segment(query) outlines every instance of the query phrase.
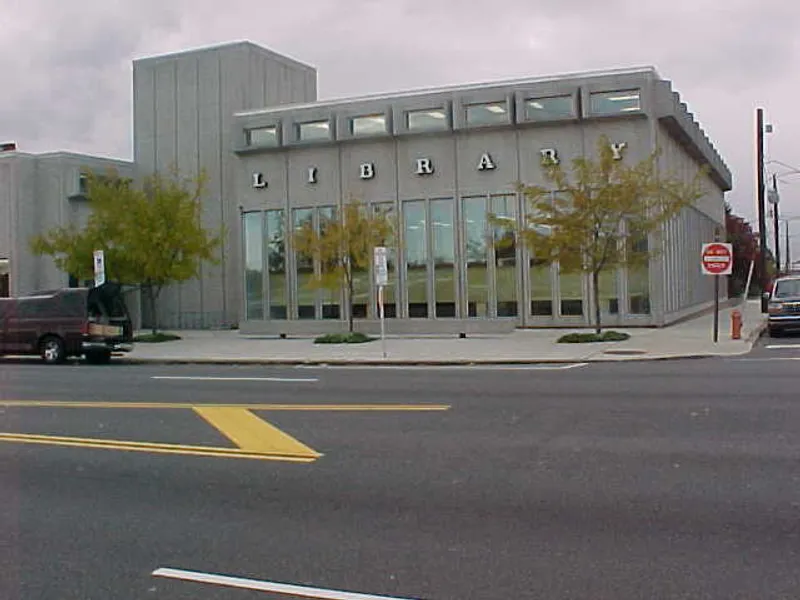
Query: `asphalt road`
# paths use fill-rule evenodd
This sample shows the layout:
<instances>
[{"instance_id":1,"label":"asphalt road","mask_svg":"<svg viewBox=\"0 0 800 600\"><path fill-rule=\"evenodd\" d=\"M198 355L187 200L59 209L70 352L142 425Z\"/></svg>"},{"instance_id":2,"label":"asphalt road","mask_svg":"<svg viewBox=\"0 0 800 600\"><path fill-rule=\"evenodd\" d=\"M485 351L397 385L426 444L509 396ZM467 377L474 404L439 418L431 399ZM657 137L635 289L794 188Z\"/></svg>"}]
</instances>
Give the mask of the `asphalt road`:
<instances>
[{"instance_id":1,"label":"asphalt road","mask_svg":"<svg viewBox=\"0 0 800 600\"><path fill-rule=\"evenodd\" d=\"M170 366L46 367L33 363L0 363L0 433L165 444L164 448L237 447L227 436L186 405L268 404L274 407L250 412L321 456L306 463L31 443L32 438L0 438L0 599L93 599L242 600L290 596L154 577L155 569L166 568L393 597L428 599L796 599L800 593L800 394L797 387L800 345L795 349L767 349L765 345L743 359L589 365L566 369L328 369ZM240 415L231 413L229 422L246 438ZM171 404L173 408L119 406L141 402ZM361 405L359 410L321 410L324 405ZM96 406L52 406L53 402L88 402ZM420 404L444 405L441 410L416 411ZM369 409L386 404L400 405L390 412ZM201 377L205 379L157 379L153 377Z\"/></svg>"}]
</instances>

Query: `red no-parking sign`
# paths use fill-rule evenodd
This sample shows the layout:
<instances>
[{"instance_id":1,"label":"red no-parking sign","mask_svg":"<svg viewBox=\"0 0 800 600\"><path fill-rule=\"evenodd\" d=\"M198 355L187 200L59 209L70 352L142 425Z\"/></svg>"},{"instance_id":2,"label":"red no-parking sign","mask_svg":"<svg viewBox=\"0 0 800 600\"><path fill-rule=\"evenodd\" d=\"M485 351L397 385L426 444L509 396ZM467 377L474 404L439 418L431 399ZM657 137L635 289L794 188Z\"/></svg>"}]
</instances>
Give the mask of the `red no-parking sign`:
<instances>
[{"instance_id":1,"label":"red no-parking sign","mask_svg":"<svg viewBox=\"0 0 800 600\"><path fill-rule=\"evenodd\" d=\"M729 275L732 273L733 253L732 244L726 243L715 242L703 244L701 256L701 264L703 273L709 275Z\"/></svg>"}]
</instances>

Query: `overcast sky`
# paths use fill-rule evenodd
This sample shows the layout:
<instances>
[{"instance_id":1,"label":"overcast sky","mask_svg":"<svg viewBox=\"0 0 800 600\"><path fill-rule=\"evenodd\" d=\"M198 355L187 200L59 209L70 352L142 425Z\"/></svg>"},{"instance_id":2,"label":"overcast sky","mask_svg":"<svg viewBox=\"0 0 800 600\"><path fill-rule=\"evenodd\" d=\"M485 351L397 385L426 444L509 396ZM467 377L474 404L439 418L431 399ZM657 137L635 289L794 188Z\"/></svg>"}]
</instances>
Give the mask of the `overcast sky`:
<instances>
[{"instance_id":1,"label":"overcast sky","mask_svg":"<svg viewBox=\"0 0 800 600\"><path fill-rule=\"evenodd\" d=\"M738 212L751 219L754 213L754 111L760 105L775 128L768 141L769 158L800 167L800 147L795 141L800 128L798 64L800 60L800 0L787 0L450 0L0 0L2 94L0 98L0 140L14 140L26 151L70 150L131 158L131 62L134 58L245 38L317 67L320 98L593 69L652 65L673 82L734 173L735 189L728 197ZM800 215L800 175L787 175L782 186L785 213ZM776 164L768 166L782 174L789 170Z\"/></svg>"}]
</instances>

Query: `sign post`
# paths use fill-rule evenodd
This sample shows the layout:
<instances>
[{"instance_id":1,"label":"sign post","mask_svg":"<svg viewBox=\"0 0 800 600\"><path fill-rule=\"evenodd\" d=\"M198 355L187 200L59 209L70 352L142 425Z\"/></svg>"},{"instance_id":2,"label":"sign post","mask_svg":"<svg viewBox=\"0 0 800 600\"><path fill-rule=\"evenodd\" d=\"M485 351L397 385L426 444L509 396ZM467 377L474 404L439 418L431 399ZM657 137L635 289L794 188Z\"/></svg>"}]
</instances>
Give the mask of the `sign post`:
<instances>
[{"instance_id":1,"label":"sign post","mask_svg":"<svg viewBox=\"0 0 800 600\"><path fill-rule=\"evenodd\" d=\"M105 283L106 279L105 271L104 254L104 250L96 250L93 252L94 268L94 283L95 287L99 287Z\"/></svg>"},{"instance_id":2,"label":"sign post","mask_svg":"<svg viewBox=\"0 0 800 600\"><path fill-rule=\"evenodd\" d=\"M701 265L703 273L714 277L714 312L713 341L717 344L719 336L719 277L732 274L733 253L732 244L717 242L703 244L701 255Z\"/></svg>"},{"instance_id":3,"label":"sign post","mask_svg":"<svg viewBox=\"0 0 800 600\"><path fill-rule=\"evenodd\" d=\"M374 247L374 253L375 284L378 286L378 303L381 332L381 339L382 355L384 359L387 357L385 334L385 317L383 293L385 287L388 283L387 247Z\"/></svg>"}]
</instances>

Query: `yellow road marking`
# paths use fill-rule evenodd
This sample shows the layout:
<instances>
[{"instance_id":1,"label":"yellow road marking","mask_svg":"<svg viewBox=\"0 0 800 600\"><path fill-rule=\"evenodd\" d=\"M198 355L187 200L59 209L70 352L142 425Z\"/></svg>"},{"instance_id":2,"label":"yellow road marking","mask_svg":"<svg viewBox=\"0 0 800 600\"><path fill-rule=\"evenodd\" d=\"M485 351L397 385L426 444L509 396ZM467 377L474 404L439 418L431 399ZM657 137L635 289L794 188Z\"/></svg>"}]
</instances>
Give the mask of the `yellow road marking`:
<instances>
[{"instance_id":1,"label":"yellow road marking","mask_svg":"<svg viewBox=\"0 0 800 600\"><path fill-rule=\"evenodd\" d=\"M169 454L311 463L323 455L250 412L254 410L271 411L444 411L451 409L449 405L377 404L219 404L130 402L0 401L0 407L43 408L152 409L191 409L239 447L235 449L228 448L170 444L28 434L0 433L0 442L35 444Z\"/></svg>"},{"instance_id":2,"label":"yellow road marking","mask_svg":"<svg viewBox=\"0 0 800 600\"><path fill-rule=\"evenodd\" d=\"M55 401L0 401L0 407L61 408L134 409L186 409L207 408L231 408L251 410L276 411L419 411L445 411L451 409L450 405L426 404L288 404L265 404L175 403L139 402L81 402L67 401L63 402Z\"/></svg>"},{"instance_id":3,"label":"yellow road marking","mask_svg":"<svg viewBox=\"0 0 800 600\"><path fill-rule=\"evenodd\" d=\"M277 453L266 453L250 452L237 449L197 446L96 439L38 435L0 433L0 442L8 442L88 448L93 448L139 452L198 456L280 461L307 463L314 462L320 455L297 455Z\"/></svg>"},{"instance_id":4,"label":"yellow road marking","mask_svg":"<svg viewBox=\"0 0 800 600\"><path fill-rule=\"evenodd\" d=\"M255 453L303 456L313 459L319 458L320 454L284 432L258 417L248 410L240 408L200 407L195 407L194 411L238 446L242 451Z\"/></svg>"}]
</instances>

